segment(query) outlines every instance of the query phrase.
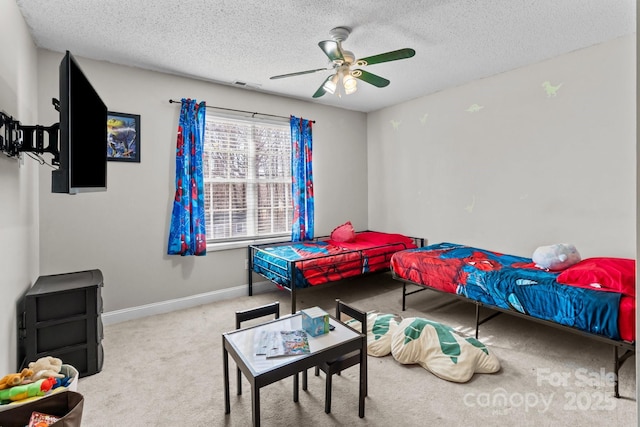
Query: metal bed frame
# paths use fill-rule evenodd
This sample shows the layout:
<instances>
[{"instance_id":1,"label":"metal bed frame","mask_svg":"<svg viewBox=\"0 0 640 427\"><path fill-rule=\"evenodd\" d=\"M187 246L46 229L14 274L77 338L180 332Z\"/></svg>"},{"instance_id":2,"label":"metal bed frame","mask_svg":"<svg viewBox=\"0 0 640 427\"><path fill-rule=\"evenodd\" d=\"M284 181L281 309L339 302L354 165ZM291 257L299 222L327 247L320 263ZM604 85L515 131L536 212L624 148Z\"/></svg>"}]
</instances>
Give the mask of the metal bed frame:
<instances>
[{"instance_id":1,"label":"metal bed frame","mask_svg":"<svg viewBox=\"0 0 640 427\"><path fill-rule=\"evenodd\" d=\"M261 273L254 270L254 255L265 247L283 246L295 243L305 243L299 242L286 241L282 242L253 245L248 245L247 249L248 269L248 295L253 296L253 272L260 275L291 293L291 313L296 313L296 296L299 291L307 288L298 288L296 282L296 270L301 270L300 265L306 262L317 259L333 257L346 254L358 253L361 261L364 257L363 251L369 251L390 246L400 245L404 243L399 242L376 246L364 249L346 250L338 254L323 255L292 261L285 260L287 267L287 275L283 275L273 271L270 272L288 283L285 285L277 282ZM427 239L408 236L405 236L411 239L417 247L423 247ZM371 272L355 274L351 277L357 277L365 275L389 271L388 265L386 268L376 270ZM312 242L328 240L330 236L322 236L306 242ZM389 262L394 252L385 255L385 262ZM337 280L328 281L325 283L331 283L340 280L345 280L341 278ZM353 262L353 258L342 262L346 263ZM339 261L336 265L340 265Z\"/></svg>"},{"instance_id":2,"label":"metal bed frame","mask_svg":"<svg viewBox=\"0 0 640 427\"><path fill-rule=\"evenodd\" d=\"M628 358L635 354L635 342L613 339L600 335L593 334L570 326L563 325L547 320L538 318L512 310L505 309L485 304L458 294L448 292L402 278L398 277L392 269L392 276L394 280L402 281L403 285L402 310L405 311L406 307L406 296L420 292L425 290L429 290L452 296L461 300L475 305L475 338L477 339L480 325L503 313L534 321L561 330L571 332L592 339L612 345L613 349L613 370L615 375L614 386L614 394L616 398L620 398L619 391L618 377L620 368ZM480 319L480 307L484 307L494 312ZM407 292L407 285L413 285L419 288ZM618 350L625 350L621 355Z\"/></svg>"}]
</instances>

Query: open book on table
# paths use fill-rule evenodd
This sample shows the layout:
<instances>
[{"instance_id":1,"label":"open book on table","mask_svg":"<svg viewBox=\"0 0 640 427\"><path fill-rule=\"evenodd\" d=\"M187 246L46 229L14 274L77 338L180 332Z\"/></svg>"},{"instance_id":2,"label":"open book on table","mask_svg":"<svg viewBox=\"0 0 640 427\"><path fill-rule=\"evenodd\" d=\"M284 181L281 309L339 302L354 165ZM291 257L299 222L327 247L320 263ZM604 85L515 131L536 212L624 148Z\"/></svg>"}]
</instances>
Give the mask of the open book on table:
<instances>
[{"instance_id":1,"label":"open book on table","mask_svg":"<svg viewBox=\"0 0 640 427\"><path fill-rule=\"evenodd\" d=\"M285 356L301 355L310 353L309 344L307 334L304 330L284 330L280 331L262 331L257 346L256 355L266 355L267 358Z\"/></svg>"}]
</instances>

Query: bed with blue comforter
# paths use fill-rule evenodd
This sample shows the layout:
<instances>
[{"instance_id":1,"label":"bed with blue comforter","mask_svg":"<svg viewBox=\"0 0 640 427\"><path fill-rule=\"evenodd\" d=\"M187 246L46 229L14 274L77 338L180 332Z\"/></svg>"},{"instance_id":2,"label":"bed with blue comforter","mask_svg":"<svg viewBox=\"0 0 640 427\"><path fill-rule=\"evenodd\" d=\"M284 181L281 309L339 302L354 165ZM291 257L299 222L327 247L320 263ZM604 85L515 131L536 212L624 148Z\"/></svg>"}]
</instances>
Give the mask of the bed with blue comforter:
<instances>
[{"instance_id":1,"label":"bed with blue comforter","mask_svg":"<svg viewBox=\"0 0 640 427\"><path fill-rule=\"evenodd\" d=\"M355 234L352 241L336 241L329 237L297 242L286 242L248 246L249 273L248 277L249 295L252 295L253 273L257 273L271 281L281 289L291 291L292 312L295 312L295 294L296 290L324 284L379 271L388 271L391 256L399 251L424 245L424 239L411 237L400 234L371 231L362 231Z\"/></svg>"},{"instance_id":2,"label":"bed with blue comforter","mask_svg":"<svg viewBox=\"0 0 640 427\"><path fill-rule=\"evenodd\" d=\"M406 296L428 289L453 294L476 305L476 339L478 332L480 307L487 307L499 313L507 313L534 320L614 344L615 370L635 351L635 261L621 258L588 258L562 271L548 271L537 267L532 259L448 242L444 242L395 253L390 262L393 278L403 282L403 311L406 306ZM622 357L618 358L618 347L626 350ZM419 286L418 290L408 291L407 285Z\"/></svg>"}]
</instances>

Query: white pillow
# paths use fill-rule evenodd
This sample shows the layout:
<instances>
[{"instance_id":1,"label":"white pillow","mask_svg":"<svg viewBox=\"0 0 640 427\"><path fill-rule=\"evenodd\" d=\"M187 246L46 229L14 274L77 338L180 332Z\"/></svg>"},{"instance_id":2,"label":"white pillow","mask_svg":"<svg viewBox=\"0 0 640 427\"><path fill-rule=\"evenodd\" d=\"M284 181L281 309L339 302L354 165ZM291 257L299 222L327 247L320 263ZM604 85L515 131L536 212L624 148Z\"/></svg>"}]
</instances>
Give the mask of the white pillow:
<instances>
[{"instance_id":1,"label":"white pillow","mask_svg":"<svg viewBox=\"0 0 640 427\"><path fill-rule=\"evenodd\" d=\"M382 357L391 353L391 343L393 334L396 332L399 324L395 315L391 314L369 313L367 319L367 340L368 354L377 357Z\"/></svg>"},{"instance_id":2,"label":"white pillow","mask_svg":"<svg viewBox=\"0 0 640 427\"><path fill-rule=\"evenodd\" d=\"M497 358L484 344L472 337L465 337L450 327L427 319L414 317L404 319L398 326L392 338L391 350L393 357L401 364L418 364L440 378L454 382L466 382L470 380L474 373L493 373L500 370L500 364Z\"/></svg>"},{"instance_id":3,"label":"white pillow","mask_svg":"<svg viewBox=\"0 0 640 427\"><path fill-rule=\"evenodd\" d=\"M558 270L563 270L572 265L578 263L581 259L580 255L574 245L565 243L561 243L547 246L541 246L536 249L532 255L532 259L536 266L541 269L557 271Z\"/></svg>"},{"instance_id":4,"label":"white pillow","mask_svg":"<svg viewBox=\"0 0 640 427\"><path fill-rule=\"evenodd\" d=\"M379 357L388 356L391 352L391 342L393 333L397 330L398 325L397 316L390 314L384 314L373 312L367 313L367 353L372 356ZM352 319L344 323L361 333L361 324L356 320Z\"/></svg>"}]
</instances>

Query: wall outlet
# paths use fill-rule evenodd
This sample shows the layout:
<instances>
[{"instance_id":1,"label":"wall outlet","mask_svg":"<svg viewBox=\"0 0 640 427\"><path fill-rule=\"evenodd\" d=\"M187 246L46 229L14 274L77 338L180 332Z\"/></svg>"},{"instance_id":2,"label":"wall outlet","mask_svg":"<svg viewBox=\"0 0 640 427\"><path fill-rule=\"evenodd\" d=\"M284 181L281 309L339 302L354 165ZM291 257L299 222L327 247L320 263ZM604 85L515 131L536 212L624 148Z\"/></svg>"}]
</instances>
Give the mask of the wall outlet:
<instances>
[{"instance_id":1,"label":"wall outlet","mask_svg":"<svg viewBox=\"0 0 640 427\"><path fill-rule=\"evenodd\" d=\"M245 259L244 269L247 270L248 270L248 259Z\"/></svg>"}]
</instances>

